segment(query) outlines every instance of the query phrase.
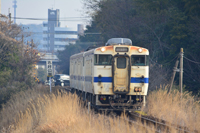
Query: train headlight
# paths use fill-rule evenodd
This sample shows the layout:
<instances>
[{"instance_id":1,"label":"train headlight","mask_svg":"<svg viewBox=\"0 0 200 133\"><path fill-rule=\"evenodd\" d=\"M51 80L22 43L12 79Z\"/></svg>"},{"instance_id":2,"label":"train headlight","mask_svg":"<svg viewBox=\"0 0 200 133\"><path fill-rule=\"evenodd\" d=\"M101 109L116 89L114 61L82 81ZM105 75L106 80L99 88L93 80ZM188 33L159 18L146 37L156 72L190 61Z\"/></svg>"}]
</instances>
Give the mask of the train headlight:
<instances>
[{"instance_id":1,"label":"train headlight","mask_svg":"<svg viewBox=\"0 0 200 133\"><path fill-rule=\"evenodd\" d=\"M141 49L140 47L138 50L139 53L142 53L143 51L142 47Z\"/></svg>"},{"instance_id":2,"label":"train headlight","mask_svg":"<svg viewBox=\"0 0 200 133\"><path fill-rule=\"evenodd\" d=\"M142 92L142 88L140 87L135 87L134 90L134 92Z\"/></svg>"},{"instance_id":3,"label":"train headlight","mask_svg":"<svg viewBox=\"0 0 200 133\"><path fill-rule=\"evenodd\" d=\"M101 50L101 52L105 52L106 51L105 47L102 47Z\"/></svg>"}]
</instances>

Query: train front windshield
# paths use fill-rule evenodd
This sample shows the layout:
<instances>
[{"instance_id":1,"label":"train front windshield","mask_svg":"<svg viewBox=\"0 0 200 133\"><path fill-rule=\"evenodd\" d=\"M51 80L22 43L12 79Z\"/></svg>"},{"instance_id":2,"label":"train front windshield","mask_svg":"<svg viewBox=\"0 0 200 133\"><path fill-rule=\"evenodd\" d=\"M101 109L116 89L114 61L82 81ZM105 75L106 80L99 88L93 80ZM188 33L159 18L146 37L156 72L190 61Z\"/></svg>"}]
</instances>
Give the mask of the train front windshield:
<instances>
[{"instance_id":1,"label":"train front windshield","mask_svg":"<svg viewBox=\"0 0 200 133\"><path fill-rule=\"evenodd\" d=\"M124 58L120 57L122 58L117 58L117 68L125 69L126 68L126 64L127 60L126 62L127 59L123 57Z\"/></svg>"},{"instance_id":2,"label":"train front windshield","mask_svg":"<svg viewBox=\"0 0 200 133\"><path fill-rule=\"evenodd\" d=\"M147 55L132 55L131 58L131 65L134 66L148 66L149 64L149 56Z\"/></svg>"},{"instance_id":3,"label":"train front windshield","mask_svg":"<svg viewBox=\"0 0 200 133\"><path fill-rule=\"evenodd\" d=\"M101 55L98 54L94 55L94 65L112 65L112 55Z\"/></svg>"}]
</instances>

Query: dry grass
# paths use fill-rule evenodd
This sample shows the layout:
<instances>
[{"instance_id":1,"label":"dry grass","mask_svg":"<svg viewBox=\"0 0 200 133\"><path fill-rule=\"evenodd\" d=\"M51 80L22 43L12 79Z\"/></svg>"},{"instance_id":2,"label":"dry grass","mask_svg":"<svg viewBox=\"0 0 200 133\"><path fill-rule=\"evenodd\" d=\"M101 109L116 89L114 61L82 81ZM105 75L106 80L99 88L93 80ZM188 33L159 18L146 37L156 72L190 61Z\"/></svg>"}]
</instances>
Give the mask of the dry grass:
<instances>
[{"instance_id":1,"label":"dry grass","mask_svg":"<svg viewBox=\"0 0 200 133\"><path fill-rule=\"evenodd\" d=\"M150 132L154 132L154 129L145 130L142 126L134 125L131 126L128 122L122 119L118 118L110 118L105 115L97 114L92 113L88 114L86 109L82 107L83 106L79 103L79 99L76 95L68 94L64 95L59 93L58 95L53 94L51 95L45 95L44 97L40 97L35 101L30 102L28 108L23 112L19 113L18 118L15 125L14 123L10 128L6 130L1 130L5 132L8 131L14 133L50 133L74 133L91 133L95 132L100 133L118 133L125 132L129 133L136 132L142 132L146 131ZM124 115L123 118L127 118Z\"/></svg>"},{"instance_id":2,"label":"dry grass","mask_svg":"<svg viewBox=\"0 0 200 133\"><path fill-rule=\"evenodd\" d=\"M7 102L5 106L4 104L2 110L0 112L0 129L1 131L2 127L7 127L7 125L11 125L14 124L15 118L16 120L16 115L20 113L18 112L24 111L26 110L30 102L35 100L36 99L40 96L47 93L46 89L43 88L43 86L39 85L38 84L37 89L33 90L30 89L25 91L21 91L21 92L16 94L12 96L8 102Z\"/></svg>"},{"instance_id":3,"label":"dry grass","mask_svg":"<svg viewBox=\"0 0 200 133\"><path fill-rule=\"evenodd\" d=\"M126 121L118 117L116 118L111 118L101 114L94 114L92 113L88 114L86 109L79 103L79 99L76 95L68 94L55 94L40 96L37 93L37 99L28 102L28 104L23 104L25 105L20 107L23 109L15 118L15 123L10 124L9 128L1 130L1 132L24 133L80 133L94 133L92 132L101 133L121 133L125 132L128 133L137 132L141 133L145 132L150 133L156 132L155 131L154 127L148 129L144 128L140 122L131 125ZM199 130L198 126L200 121L199 116L199 106L194 100L194 98L185 92L182 100L182 104L180 104L180 94L175 91L168 95L167 96L166 90L159 90L151 93L148 97L148 114L153 116L158 117L177 124L183 124L188 127L191 127L190 130ZM15 106L14 102L9 106ZM170 132L176 132L178 131L172 130ZM126 118L126 115L121 117Z\"/></svg>"},{"instance_id":4,"label":"dry grass","mask_svg":"<svg viewBox=\"0 0 200 133\"><path fill-rule=\"evenodd\" d=\"M199 101L195 101L195 98L190 94L192 93L184 92L182 95L182 100L181 98L181 94L179 91L175 90L174 90L169 94L167 94L167 87L164 87L164 89L160 89L157 91L151 92L148 97L148 114L167 121L176 125L184 126L189 128L190 131L196 130L200 131L200 106Z\"/></svg>"},{"instance_id":5,"label":"dry grass","mask_svg":"<svg viewBox=\"0 0 200 133\"><path fill-rule=\"evenodd\" d=\"M55 133L61 132L66 133L73 133L71 132L80 133L91 133L95 132L100 133L104 132L111 133L109 132L117 133L135 131L134 127L135 126L131 127L126 122L116 118L108 118L104 115L87 114L87 110L82 107L81 106L78 99L76 95L70 95L72 94L60 96L62 95L60 94L56 95L52 94L51 96L46 96L43 98L39 98L38 102L35 107L34 104L31 108L28 108L25 114L20 116L21 119L18 122L15 129L11 132L16 132L25 133L29 132L50 133L48 132ZM37 125L33 123L33 119L37 120L38 124Z\"/></svg>"}]
</instances>

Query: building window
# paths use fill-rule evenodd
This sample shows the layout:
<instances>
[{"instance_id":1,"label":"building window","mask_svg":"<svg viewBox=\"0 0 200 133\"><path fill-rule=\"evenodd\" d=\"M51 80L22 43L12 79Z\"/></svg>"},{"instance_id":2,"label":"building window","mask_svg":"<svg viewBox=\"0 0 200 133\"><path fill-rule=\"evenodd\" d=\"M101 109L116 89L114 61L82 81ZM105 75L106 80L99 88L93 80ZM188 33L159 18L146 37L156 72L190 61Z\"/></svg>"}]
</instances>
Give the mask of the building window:
<instances>
[{"instance_id":1,"label":"building window","mask_svg":"<svg viewBox=\"0 0 200 133\"><path fill-rule=\"evenodd\" d=\"M55 31L55 34L73 34L77 35L77 31Z\"/></svg>"},{"instance_id":2,"label":"building window","mask_svg":"<svg viewBox=\"0 0 200 133\"><path fill-rule=\"evenodd\" d=\"M78 39L72 38L55 38L54 41L76 41Z\"/></svg>"},{"instance_id":3,"label":"building window","mask_svg":"<svg viewBox=\"0 0 200 133\"><path fill-rule=\"evenodd\" d=\"M55 15L55 12L50 12L50 15Z\"/></svg>"}]
</instances>

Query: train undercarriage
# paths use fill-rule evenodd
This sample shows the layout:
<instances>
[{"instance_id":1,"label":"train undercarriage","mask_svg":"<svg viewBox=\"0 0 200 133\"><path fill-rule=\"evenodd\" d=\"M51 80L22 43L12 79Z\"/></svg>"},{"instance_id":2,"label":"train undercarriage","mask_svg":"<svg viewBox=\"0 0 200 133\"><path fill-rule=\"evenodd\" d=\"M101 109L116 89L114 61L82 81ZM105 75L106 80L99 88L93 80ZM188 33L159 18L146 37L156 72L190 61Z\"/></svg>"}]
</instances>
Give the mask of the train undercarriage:
<instances>
[{"instance_id":1,"label":"train undercarriage","mask_svg":"<svg viewBox=\"0 0 200 133\"><path fill-rule=\"evenodd\" d=\"M129 95L121 94L123 95L118 94L112 95L94 95L90 93L86 93L76 89L73 89L72 87L71 91L72 93L76 93L80 98L83 102L84 101L87 105L89 101L90 102L90 106L95 109L99 110L116 111L127 111L131 112L132 111L141 110L142 106L145 106L145 96L139 95Z\"/></svg>"}]
</instances>

